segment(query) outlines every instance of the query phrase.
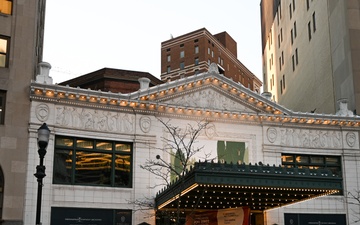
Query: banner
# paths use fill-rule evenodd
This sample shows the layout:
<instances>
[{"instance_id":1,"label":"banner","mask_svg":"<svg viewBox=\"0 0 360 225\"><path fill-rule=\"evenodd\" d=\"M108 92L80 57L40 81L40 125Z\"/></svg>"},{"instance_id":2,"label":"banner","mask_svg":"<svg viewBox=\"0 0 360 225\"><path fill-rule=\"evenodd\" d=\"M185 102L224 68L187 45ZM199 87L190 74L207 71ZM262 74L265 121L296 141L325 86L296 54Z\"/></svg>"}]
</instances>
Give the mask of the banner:
<instances>
[{"instance_id":1,"label":"banner","mask_svg":"<svg viewBox=\"0 0 360 225\"><path fill-rule=\"evenodd\" d=\"M213 211L209 211L195 214L191 216L187 216L186 221L186 225L249 225L250 210L246 207L242 207L244 208L228 209Z\"/></svg>"}]
</instances>

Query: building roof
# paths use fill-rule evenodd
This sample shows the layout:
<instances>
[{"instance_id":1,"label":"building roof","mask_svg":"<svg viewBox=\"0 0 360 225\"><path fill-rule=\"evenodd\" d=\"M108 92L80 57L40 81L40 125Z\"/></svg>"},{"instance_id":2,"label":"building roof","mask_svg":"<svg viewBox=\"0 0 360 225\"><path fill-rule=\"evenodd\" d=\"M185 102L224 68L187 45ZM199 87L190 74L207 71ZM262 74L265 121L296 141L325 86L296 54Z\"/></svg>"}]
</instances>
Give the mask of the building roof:
<instances>
[{"instance_id":1,"label":"building roof","mask_svg":"<svg viewBox=\"0 0 360 225\"><path fill-rule=\"evenodd\" d=\"M111 93L79 88L70 87L59 85L53 85L37 83L32 83L31 99L43 99L43 95L47 98L65 102L69 101L70 104L82 106L84 102L95 104L100 104L102 108L112 108L116 107L120 110L128 110L129 107L135 110L165 114L171 117L175 116L180 117L196 119L203 118L222 121L248 123L285 124L294 124L309 127L330 126L332 127L339 126L343 128L360 127L360 116L348 116L329 114L295 112L272 101L268 98L255 92L232 80L221 75L217 70L216 64L212 64L208 72L191 76L145 88L129 93Z\"/></svg>"},{"instance_id":2,"label":"building roof","mask_svg":"<svg viewBox=\"0 0 360 225\"><path fill-rule=\"evenodd\" d=\"M150 86L153 86L164 83L163 82L148 72L144 72L127 70L108 68L104 68L78 77L59 83L59 85L68 85L72 87L82 87L86 88L89 85L93 85L102 82L106 80L111 80L121 82L135 82L137 83L139 78L145 77L150 79Z\"/></svg>"}]
</instances>

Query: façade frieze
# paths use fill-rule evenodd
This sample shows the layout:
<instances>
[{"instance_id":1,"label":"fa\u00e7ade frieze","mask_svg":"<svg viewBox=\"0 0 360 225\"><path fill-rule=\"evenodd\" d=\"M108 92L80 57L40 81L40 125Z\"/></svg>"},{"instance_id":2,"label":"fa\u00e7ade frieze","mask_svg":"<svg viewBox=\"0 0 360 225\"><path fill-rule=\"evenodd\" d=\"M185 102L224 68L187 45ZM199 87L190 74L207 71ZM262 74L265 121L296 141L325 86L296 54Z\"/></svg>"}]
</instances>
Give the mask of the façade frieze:
<instances>
[{"instance_id":1,"label":"fa\u00e7ade frieze","mask_svg":"<svg viewBox=\"0 0 360 225\"><path fill-rule=\"evenodd\" d=\"M355 149L359 148L358 139L358 133L351 131L322 130L304 129L290 128L286 128L270 127L266 129L266 139L269 144L286 146L291 147L316 148L330 149L349 148Z\"/></svg>"}]
</instances>

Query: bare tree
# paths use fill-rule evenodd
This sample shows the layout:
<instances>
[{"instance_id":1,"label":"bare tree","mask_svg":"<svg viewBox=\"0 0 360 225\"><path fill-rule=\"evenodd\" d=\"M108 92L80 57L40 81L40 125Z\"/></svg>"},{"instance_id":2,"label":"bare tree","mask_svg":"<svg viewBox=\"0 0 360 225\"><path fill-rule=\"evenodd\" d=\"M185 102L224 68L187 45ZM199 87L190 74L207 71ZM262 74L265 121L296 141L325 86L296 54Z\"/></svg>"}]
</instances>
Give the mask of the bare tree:
<instances>
[{"instance_id":1,"label":"bare tree","mask_svg":"<svg viewBox=\"0 0 360 225\"><path fill-rule=\"evenodd\" d=\"M166 156L168 156L166 160L162 159L160 155L156 155L153 159L146 160L145 164L140 166L141 168L147 170L157 178L159 182L153 188L154 188L160 185L165 186L170 185L173 181L178 179L185 175L187 171L195 162L195 157L200 158L200 153L204 160L209 160L210 154L204 152L203 148L196 145L197 139L201 133L201 131L205 129L208 124L208 121L199 121L194 124L196 125L188 124L184 127L175 126L170 123L170 120L166 121L159 119L160 123L164 126L167 134L161 137L164 146L158 149ZM181 224L185 210L180 208L181 196L181 190L184 184L180 183L181 189L173 194L177 199L177 205L175 213L166 215L166 216L172 220L174 224ZM137 203L145 203L141 201Z\"/></svg>"},{"instance_id":2,"label":"bare tree","mask_svg":"<svg viewBox=\"0 0 360 225\"><path fill-rule=\"evenodd\" d=\"M359 210L360 204L360 190L357 190L353 192L348 192L348 196L346 198L346 203L350 205L355 205ZM360 218L359 211L357 210L352 209L352 212L354 220L353 223L356 224L356 223L360 222Z\"/></svg>"}]
</instances>

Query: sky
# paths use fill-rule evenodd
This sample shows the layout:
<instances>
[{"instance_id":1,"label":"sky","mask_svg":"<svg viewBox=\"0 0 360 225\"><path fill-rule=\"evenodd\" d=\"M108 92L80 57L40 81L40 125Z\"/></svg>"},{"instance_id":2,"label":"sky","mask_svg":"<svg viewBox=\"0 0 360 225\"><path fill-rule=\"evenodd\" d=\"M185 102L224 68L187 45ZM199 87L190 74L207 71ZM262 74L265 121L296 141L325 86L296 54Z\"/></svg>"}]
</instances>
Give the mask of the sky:
<instances>
[{"instance_id":1,"label":"sky","mask_svg":"<svg viewBox=\"0 0 360 225\"><path fill-rule=\"evenodd\" d=\"M206 28L210 33L215 34L225 31L237 42L238 59L262 81L260 0L185 0L179 1L161 0L51 0L46 2L46 11L43 61L50 63L52 67L50 74L54 83L59 83L106 67L118 69L148 72L160 79L161 70L161 42L202 28Z\"/></svg>"}]
</instances>

